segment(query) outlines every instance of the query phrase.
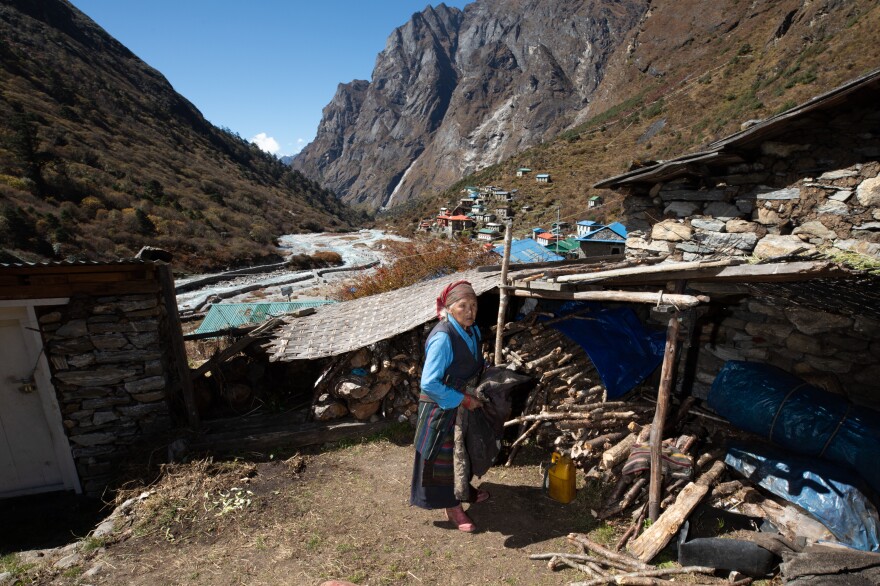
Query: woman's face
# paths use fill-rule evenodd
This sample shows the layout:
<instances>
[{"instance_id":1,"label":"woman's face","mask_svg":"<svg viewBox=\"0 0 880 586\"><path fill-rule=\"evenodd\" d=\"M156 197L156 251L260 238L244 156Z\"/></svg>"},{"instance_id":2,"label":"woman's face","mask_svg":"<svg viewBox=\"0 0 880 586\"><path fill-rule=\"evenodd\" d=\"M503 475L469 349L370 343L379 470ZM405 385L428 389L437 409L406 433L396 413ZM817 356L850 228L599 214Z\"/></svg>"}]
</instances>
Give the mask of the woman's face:
<instances>
[{"instance_id":1,"label":"woman's face","mask_svg":"<svg viewBox=\"0 0 880 586\"><path fill-rule=\"evenodd\" d=\"M477 300L473 297L464 297L448 307L448 311L459 324L463 327L469 327L473 325L477 314Z\"/></svg>"}]
</instances>

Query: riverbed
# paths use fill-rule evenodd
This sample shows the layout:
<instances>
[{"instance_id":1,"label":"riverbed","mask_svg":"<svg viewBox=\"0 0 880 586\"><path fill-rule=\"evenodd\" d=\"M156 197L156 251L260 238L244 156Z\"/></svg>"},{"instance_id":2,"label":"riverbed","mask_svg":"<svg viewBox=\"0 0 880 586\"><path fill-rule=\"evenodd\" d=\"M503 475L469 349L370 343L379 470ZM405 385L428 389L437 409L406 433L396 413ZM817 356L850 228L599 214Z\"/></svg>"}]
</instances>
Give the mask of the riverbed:
<instances>
[{"instance_id":1,"label":"riverbed","mask_svg":"<svg viewBox=\"0 0 880 586\"><path fill-rule=\"evenodd\" d=\"M231 303L254 301L287 301L288 297L281 292L282 288L291 288L290 300L326 299L331 289L340 282L354 277L355 273L350 271L332 272L321 275L316 270L298 271L281 269L266 273L236 276L177 295L178 310L183 314L200 311L213 298L222 297L222 302ZM298 254L312 255L320 251L337 252L343 259L343 267L356 267L366 265L384 260L382 241L392 240L403 241L408 239L379 230L366 229L357 232L343 233L296 234L281 236L278 241L280 254L286 258ZM175 281L178 286L216 275L194 275ZM261 286L254 291L237 292L255 286Z\"/></svg>"}]
</instances>

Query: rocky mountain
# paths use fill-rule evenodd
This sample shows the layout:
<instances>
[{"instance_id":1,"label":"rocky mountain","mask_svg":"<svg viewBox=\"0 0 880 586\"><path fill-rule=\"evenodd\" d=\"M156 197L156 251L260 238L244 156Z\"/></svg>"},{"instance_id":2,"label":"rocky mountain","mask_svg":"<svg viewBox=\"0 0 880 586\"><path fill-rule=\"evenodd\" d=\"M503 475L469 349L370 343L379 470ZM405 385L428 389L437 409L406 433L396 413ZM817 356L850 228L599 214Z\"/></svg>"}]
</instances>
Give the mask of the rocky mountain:
<instances>
[{"instance_id":1,"label":"rocky mountain","mask_svg":"<svg viewBox=\"0 0 880 586\"><path fill-rule=\"evenodd\" d=\"M460 181L525 189L535 209L585 207L592 183L642 161L682 154L738 129L748 119L768 116L879 66L880 54L872 31L880 22L880 5L869 0L717 0L531 1L477 0L460 11L440 5L417 14L389 37L385 50L378 56L372 80L343 84L326 110L315 141L294 159L293 166L336 192L343 200L406 215L407 222L435 213L438 196L446 202L458 196L447 189ZM517 165L553 172L553 184L536 188L533 178L515 178ZM613 218L617 205L605 205L598 213ZM542 222L538 211L517 221Z\"/></svg>"},{"instance_id":2,"label":"rocky mountain","mask_svg":"<svg viewBox=\"0 0 880 586\"><path fill-rule=\"evenodd\" d=\"M392 33L377 59L371 82L359 80L340 85L334 98L326 108L315 140L293 159L293 167L324 184L345 201L373 208L392 206L446 186L460 178L552 137L579 120L603 78L607 61L648 9L646 0L557 0L478 0L461 11L444 5L428 7Z\"/></svg>"},{"instance_id":3,"label":"rocky mountain","mask_svg":"<svg viewBox=\"0 0 880 586\"><path fill-rule=\"evenodd\" d=\"M0 0L0 260L112 259L132 256L145 244L172 250L177 268L196 270L257 262L275 256L274 239L281 234L349 227L349 211L329 192L227 130L214 127L156 71L141 60L65 0Z\"/></svg>"}]
</instances>

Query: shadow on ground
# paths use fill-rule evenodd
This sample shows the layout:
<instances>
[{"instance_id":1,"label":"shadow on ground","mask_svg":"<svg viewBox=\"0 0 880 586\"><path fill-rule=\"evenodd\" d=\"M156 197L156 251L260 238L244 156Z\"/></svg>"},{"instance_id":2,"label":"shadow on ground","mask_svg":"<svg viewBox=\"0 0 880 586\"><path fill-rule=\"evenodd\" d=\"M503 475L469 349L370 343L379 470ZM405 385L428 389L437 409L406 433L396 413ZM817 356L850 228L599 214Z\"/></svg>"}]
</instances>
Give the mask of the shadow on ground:
<instances>
[{"instance_id":1,"label":"shadow on ground","mask_svg":"<svg viewBox=\"0 0 880 586\"><path fill-rule=\"evenodd\" d=\"M73 542L87 535L108 513L101 501L67 492L59 492L4 499L0 501L0 517L3 529L0 533L0 555L35 549L45 549L63 546Z\"/></svg>"},{"instance_id":2,"label":"shadow on ground","mask_svg":"<svg viewBox=\"0 0 880 586\"><path fill-rule=\"evenodd\" d=\"M584 530L584 520L580 518L579 509L573 504L562 504L550 499L540 487L524 485L511 485L483 482L479 487L490 492L492 498L484 503L471 505L466 511L477 526L479 532L494 532L505 536L504 547L516 549L566 536L570 533ZM434 524L439 527L454 528L451 522L439 521Z\"/></svg>"}]
</instances>

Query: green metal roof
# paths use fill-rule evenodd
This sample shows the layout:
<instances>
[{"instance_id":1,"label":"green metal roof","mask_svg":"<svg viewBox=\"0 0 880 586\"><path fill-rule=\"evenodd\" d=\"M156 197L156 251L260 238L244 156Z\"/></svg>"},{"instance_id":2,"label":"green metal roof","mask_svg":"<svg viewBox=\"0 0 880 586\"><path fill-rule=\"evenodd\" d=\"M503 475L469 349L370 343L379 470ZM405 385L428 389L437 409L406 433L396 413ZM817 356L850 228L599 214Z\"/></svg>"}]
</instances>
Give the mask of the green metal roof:
<instances>
[{"instance_id":1,"label":"green metal roof","mask_svg":"<svg viewBox=\"0 0 880 586\"><path fill-rule=\"evenodd\" d=\"M558 252L567 253L580 248L580 244L576 240L569 238L570 239L559 240L558 242L550 244L545 247L552 252Z\"/></svg>"},{"instance_id":2,"label":"green metal roof","mask_svg":"<svg viewBox=\"0 0 880 586\"><path fill-rule=\"evenodd\" d=\"M260 323L276 316L297 311L304 308L317 307L330 303L334 301L315 300L313 301L245 303L213 304L208 313L195 333L208 333Z\"/></svg>"}]
</instances>

